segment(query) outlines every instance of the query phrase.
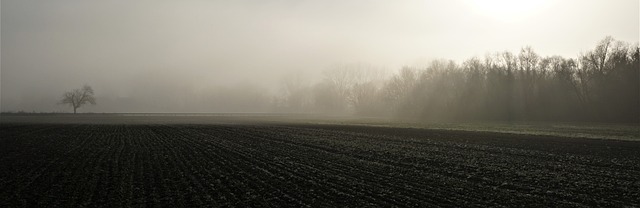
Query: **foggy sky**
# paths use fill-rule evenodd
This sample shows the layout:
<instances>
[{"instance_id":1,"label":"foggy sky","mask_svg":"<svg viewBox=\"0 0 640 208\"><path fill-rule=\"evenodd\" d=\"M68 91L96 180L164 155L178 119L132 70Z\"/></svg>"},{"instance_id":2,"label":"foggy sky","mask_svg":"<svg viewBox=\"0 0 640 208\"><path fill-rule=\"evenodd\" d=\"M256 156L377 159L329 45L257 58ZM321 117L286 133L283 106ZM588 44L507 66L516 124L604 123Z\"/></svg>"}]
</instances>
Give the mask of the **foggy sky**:
<instances>
[{"instance_id":1,"label":"foggy sky","mask_svg":"<svg viewBox=\"0 0 640 208\"><path fill-rule=\"evenodd\" d=\"M639 0L591 0L543 1L534 9L511 12L499 11L473 0L399 1L374 0L272 1L178 1L160 0L114 1L46 0L3 0L1 4L1 84L1 111L71 111L67 107L56 104L63 92L87 84L94 87L99 105L81 108L80 112L200 112L217 110L209 107L213 98L207 98L210 94L236 92L253 96L264 90L277 92L283 74L300 73L315 75L332 65L344 63L364 63L395 71L404 65L422 64L426 60L444 58L459 61L476 56L507 50L517 51L524 46L531 46L538 54L571 57L591 48L606 35L632 43L638 42L640 29Z\"/></svg>"}]
</instances>

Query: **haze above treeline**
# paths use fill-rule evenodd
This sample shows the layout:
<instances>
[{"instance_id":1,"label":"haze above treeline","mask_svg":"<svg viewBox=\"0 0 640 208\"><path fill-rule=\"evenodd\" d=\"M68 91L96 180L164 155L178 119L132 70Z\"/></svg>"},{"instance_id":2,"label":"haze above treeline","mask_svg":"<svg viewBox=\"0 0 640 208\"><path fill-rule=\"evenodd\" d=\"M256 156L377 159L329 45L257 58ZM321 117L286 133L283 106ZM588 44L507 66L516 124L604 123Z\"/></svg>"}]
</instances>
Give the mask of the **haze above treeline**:
<instances>
[{"instance_id":1,"label":"haze above treeline","mask_svg":"<svg viewBox=\"0 0 640 208\"><path fill-rule=\"evenodd\" d=\"M375 116L412 117L429 120L577 120L636 121L639 116L637 50L640 5L637 1L541 1L528 11L510 4L498 9L486 8L473 1L242 1L226 2L204 1L122 1L92 2L63 0L59 1L1 1L1 111L70 112L68 106L57 105L63 92L89 84L95 89L97 105L81 107L79 112L283 112ZM593 54L605 55L603 61L591 61Z\"/></svg>"}]
</instances>

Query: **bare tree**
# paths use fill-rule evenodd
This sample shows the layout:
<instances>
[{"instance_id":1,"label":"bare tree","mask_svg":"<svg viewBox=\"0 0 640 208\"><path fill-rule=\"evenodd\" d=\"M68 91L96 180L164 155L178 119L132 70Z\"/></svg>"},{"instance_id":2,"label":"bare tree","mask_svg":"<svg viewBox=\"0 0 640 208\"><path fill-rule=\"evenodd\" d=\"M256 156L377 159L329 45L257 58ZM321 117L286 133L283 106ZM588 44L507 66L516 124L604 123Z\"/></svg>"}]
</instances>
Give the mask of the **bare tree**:
<instances>
[{"instance_id":1,"label":"bare tree","mask_svg":"<svg viewBox=\"0 0 640 208\"><path fill-rule=\"evenodd\" d=\"M67 104L73 107L74 113L74 115L77 111L77 109L84 105L88 103L95 105L96 103L93 90L90 86L85 84L82 88L72 90L72 91L65 92L62 97L62 99L59 104Z\"/></svg>"},{"instance_id":2,"label":"bare tree","mask_svg":"<svg viewBox=\"0 0 640 208\"><path fill-rule=\"evenodd\" d=\"M372 66L360 64L346 64L344 65L337 65L327 70L323 71L324 80L321 82L332 91L333 95L327 97L330 97L334 99L333 103L336 110L345 112L351 110L356 110L358 103L362 100L358 97L363 95L358 93L365 93L360 90L378 90L376 84L382 85L382 81L385 77L383 71ZM363 87L368 84L370 86Z\"/></svg>"}]
</instances>

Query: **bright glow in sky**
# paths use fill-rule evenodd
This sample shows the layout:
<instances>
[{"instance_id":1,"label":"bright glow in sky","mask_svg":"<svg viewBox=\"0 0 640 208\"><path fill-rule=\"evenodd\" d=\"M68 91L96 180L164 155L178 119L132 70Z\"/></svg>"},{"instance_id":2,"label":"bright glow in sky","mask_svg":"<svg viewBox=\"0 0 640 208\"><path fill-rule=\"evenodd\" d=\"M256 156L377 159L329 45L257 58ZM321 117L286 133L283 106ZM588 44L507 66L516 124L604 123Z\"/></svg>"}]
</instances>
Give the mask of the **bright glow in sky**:
<instances>
[{"instance_id":1,"label":"bright glow in sky","mask_svg":"<svg viewBox=\"0 0 640 208\"><path fill-rule=\"evenodd\" d=\"M38 0L3 0L1 4L1 110L49 111L64 108L54 105L62 91L90 83L100 97L134 97L142 94L162 96L162 92L192 90L205 90L220 86L232 86L247 82L275 90L283 74L298 71L314 73L336 64L349 63L363 63L395 70L405 65L425 64L425 60L442 58L462 61L468 58L506 50L517 52L522 46L530 46L541 56L556 55L575 57L581 52L593 48L598 41L607 36L633 43L638 42L640 1L636 0L432 0L338 0L272 1L250 0L226 1L191 0L121 0L99 1L71 0L42 1ZM111 111L104 105L97 105L95 111Z\"/></svg>"},{"instance_id":2,"label":"bright glow in sky","mask_svg":"<svg viewBox=\"0 0 640 208\"><path fill-rule=\"evenodd\" d=\"M550 0L469 0L472 5L477 12L483 15L489 16L499 21L511 22L515 22L540 12L540 10L547 9L543 7L546 7Z\"/></svg>"}]
</instances>

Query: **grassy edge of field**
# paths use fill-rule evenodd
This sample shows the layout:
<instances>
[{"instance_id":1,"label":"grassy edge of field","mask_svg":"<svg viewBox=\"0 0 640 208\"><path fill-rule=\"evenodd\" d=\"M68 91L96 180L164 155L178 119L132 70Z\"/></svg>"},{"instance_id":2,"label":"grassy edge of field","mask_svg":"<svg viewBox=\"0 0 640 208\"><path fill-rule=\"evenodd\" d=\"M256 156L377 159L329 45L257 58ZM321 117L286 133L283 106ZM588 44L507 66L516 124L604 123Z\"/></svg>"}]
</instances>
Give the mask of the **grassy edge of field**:
<instances>
[{"instance_id":1,"label":"grassy edge of field","mask_svg":"<svg viewBox=\"0 0 640 208\"><path fill-rule=\"evenodd\" d=\"M216 114L208 114L158 113L156 114L80 114L76 115L70 114L28 114L24 115L0 114L0 123L112 123L118 124L125 123L150 124L158 123L163 124L216 124L241 122L292 123L327 125L349 125L403 128L447 130L482 132L490 132L528 135L541 135L578 138L603 139L633 141L640 141L640 124L636 123L625 124L615 123L590 123L568 122L425 122L376 117L331 116L312 114L255 114L251 113L239 114L232 113Z\"/></svg>"},{"instance_id":2,"label":"grassy edge of field","mask_svg":"<svg viewBox=\"0 0 640 208\"><path fill-rule=\"evenodd\" d=\"M296 123L316 124L327 125L349 125L400 128L429 129L481 132L489 132L528 135L537 135L554 136L576 138L605 139L631 141L640 141L640 124L623 124L601 123L556 122L485 122L481 123L477 122L451 122L443 123L400 120L384 118L366 118L344 117L307 117L305 118L286 118L287 122ZM285 119L266 119L272 121L276 121L283 122Z\"/></svg>"}]
</instances>

